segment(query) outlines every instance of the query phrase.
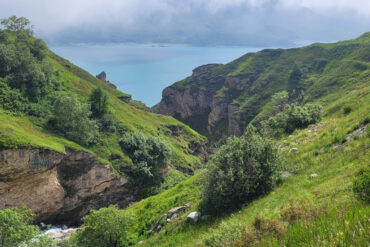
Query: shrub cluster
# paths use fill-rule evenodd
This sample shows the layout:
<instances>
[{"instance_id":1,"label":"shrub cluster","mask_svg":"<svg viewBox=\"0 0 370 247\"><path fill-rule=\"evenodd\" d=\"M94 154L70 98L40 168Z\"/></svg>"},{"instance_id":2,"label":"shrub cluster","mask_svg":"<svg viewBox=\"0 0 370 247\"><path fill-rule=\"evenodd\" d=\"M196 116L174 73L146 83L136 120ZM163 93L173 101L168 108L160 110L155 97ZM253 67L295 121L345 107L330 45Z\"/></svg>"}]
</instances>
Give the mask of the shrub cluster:
<instances>
[{"instance_id":1,"label":"shrub cluster","mask_svg":"<svg viewBox=\"0 0 370 247\"><path fill-rule=\"evenodd\" d=\"M46 236L41 234L41 231L38 226L32 225L33 220L33 216L34 216L30 210L25 208L7 208L0 211L0 246L3 247L25 246L30 247L57 247L54 241Z\"/></svg>"},{"instance_id":2,"label":"shrub cluster","mask_svg":"<svg viewBox=\"0 0 370 247\"><path fill-rule=\"evenodd\" d=\"M59 93L56 97L54 102L53 113L54 117L49 122L49 126L60 133L68 138L77 142L83 145L87 145L93 142L97 134L97 126L96 121L90 119L91 112L90 110L90 106L86 103L81 102L74 94Z\"/></svg>"},{"instance_id":3,"label":"shrub cluster","mask_svg":"<svg viewBox=\"0 0 370 247\"><path fill-rule=\"evenodd\" d=\"M166 166L169 159L171 155L171 150L167 144L159 137L150 136L146 137L141 133L134 133L128 132L122 136L119 142L123 150L128 154L132 161L134 165L133 172L134 177L140 182L149 183L155 182L159 175L160 169Z\"/></svg>"},{"instance_id":4,"label":"shrub cluster","mask_svg":"<svg viewBox=\"0 0 370 247\"><path fill-rule=\"evenodd\" d=\"M89 214L83 218L83 222L82 230L78 231L72 238L70 242L75 246L84 247L96 246L103 247L110 247L127 246L128 240L127 232L134 222L135 218L133 215L124 210L119 210L116 206L112 205L111 206L97 210L91 210Z\"/></svg>"},{"instance_id":5,"label":"shrub cluster","mask_svg":"<svg viewBox=\"0 0 370 247\"><path fill-rule=\"evenodd\" d=\"M253 126L248 127L245 135L239 138L235 137L231 137L227 140L227 144L223 145L212 157L208 169L203 198L201 205L201 210L213 214L219 214L237 209L243 204L250 201L259 196L271 191L275 184L275 179L279 163L279 157L277 149L272 141L257 133Z\"/></svg>"},{"instance_id":6,"label":"shrub cluster","mask_svg":"<svg viewBox=\"0 0 370 247\"><path fill-rule=\"evenodd\" d=\"M47 60L48 49L46 44L41 40L33 37L32 26L27 18L13 16L9 18L1 20L1 24L4 28L0 33L0 107L14 115L27 114L38 118L36 121L44 123L44 119L48 120L48 127L69 139L86 146L97 141L98 131L111 133L116 131L116 121L113 115L109 112L108 105L108 99L101 88L94 89L90 97L89 102L84 102L79 99L77 95L58 92L60 83L58 73L54 68L53 64Z\"/></svg>"},{"instance_id":7,"label":"shrub cluster","mask_svg":"<svg viewBox=\"0 0 370 247\"><path fill-rule=\"evenodd\" d=\"M282 131L286 133L292 133L296 129L305 128L309 125L319 122L321 119L321 115L322 107L318 105L308 104L301 106L296 105L292 104L287 106L283 111L270 118L268 121L268 126L272 129L276 131Z\"/></svg>"},{"instance_id":8,"label":"shrub cluster","mask_svg":"<svg viewBox=\"0 0 370 247\"><path fill-rule=\"evenodd\" d=\"M368 165L359 170L356 174L356 176L353 182L353 190L358 197L363 200L369 203L370 203L370 166Z\"/></svg>"}]
</instances>

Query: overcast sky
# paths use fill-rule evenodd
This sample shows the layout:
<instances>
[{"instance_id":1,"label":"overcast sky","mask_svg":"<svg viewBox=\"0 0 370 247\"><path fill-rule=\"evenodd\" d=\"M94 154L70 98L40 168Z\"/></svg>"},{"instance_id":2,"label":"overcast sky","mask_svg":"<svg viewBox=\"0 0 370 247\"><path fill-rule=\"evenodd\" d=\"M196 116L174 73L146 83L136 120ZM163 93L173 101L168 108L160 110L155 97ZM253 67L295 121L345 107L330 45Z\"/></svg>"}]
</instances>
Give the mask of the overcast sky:
<instances>
[{"instance_id":1,"label":"overcast sky","mask_svg":"<svg viewBox=\"0 0 370 247\"><path fill-rule=\"evenodd\" d=\"M60 44L94 42L128 42L145 43L149 42L160 43L181 43L197 45L231 45L254 46L286 46L314 41L333 41L353 38L365 32L370 30L370 0L0 0L0 19L14 15L27 17L34 24L36 35L47 40L48 44Z\"/></svg>"}]
</instances>

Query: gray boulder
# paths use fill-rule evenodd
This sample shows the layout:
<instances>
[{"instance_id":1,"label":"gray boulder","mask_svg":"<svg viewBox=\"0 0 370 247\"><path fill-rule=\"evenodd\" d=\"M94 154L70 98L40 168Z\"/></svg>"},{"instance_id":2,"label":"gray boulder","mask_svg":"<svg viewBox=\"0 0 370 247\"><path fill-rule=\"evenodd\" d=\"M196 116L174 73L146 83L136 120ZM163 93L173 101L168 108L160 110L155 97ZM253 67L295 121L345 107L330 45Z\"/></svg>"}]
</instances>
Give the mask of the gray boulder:
<instances>
[{"instance_id":1,"label":"gray boulder","mask_svg":"<svg viewBox=\"0 0 370 247\"><path fill-rule=\"evenodd\" d=\"M191 212L187 217L187 221L191 223L195 223L198 222L199 218L200 218L201 214L200 212Z\"/></svg>"}]
</instances>

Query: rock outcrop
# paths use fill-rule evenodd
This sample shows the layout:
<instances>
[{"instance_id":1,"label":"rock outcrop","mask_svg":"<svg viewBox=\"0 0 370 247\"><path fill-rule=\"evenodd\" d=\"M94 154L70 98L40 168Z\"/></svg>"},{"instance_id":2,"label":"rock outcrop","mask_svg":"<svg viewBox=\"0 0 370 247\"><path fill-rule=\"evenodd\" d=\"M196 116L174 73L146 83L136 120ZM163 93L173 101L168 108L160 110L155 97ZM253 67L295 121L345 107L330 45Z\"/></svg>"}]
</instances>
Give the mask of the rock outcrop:
<instances>
[{"instance_id":1,"label":"rock outcrop","mask_svg":"<svg viewBox=\"0 0 370 247\"><path fill-rule=\"evenodd\" d=\"M116 85L115 85L108 80L106 80L106 73L103 71L97 75L96 74L96 78L97 78L102 81L106 83L112 88L116 89L117 88Z\"/></svg>"},{"instance_id":2,"label":"rock outcrop","mask_svg":"<svg viewBox=\"0 0 370 247\"><path fill-rule=\"evenodd\" d=\"M188 203L183 206L173 207L175 208L170 209L167 213L162 215L155 223L149 231L148 233L150 234L154 232L154 233L158 233L162 229L174 219L181 213L185 212L187 209L191 208L192 204L190 203Z\"/></svg>"},{"instance_id":3,"label":"rock outcrop","mask_svg":"<svg viewBox=\"0 0 370 247\"><path fill-rule=\"evenodd\" d=\"M20 149L9 149L0 151L0 208L25 205L33 211L37 222L42 222L72 225L79 224L82 217L91 209L95 209L112 204L116 204L121 207L124 207L135 200L136 190L130 184L126 178L117 178L110 167L102 163L93 155L83 151L79 151L68 149L65 154L53 150L38 148L22 148Z\"/></svg>"},{"instance_id":4,"label":"rock outcrop","mask_svg":"<svg viewBox=\"0 0 370 247\"><path fill-rule=\"evenodd\" d=\"M96 76L97 78L103 81L106 81L106 73L103 71L97 75Z\"/></svg>"},{"instance_id":5,"label":"rock outcrop","mask_svg":"<svg viewBox=\"0 0 370 247\"><path fill-rule=\"evenodd\" d=\"M242 123L243 117L239 112L239 105L233 103L233 99L230 95L240 94L244 90L250 87L255 79L255 75L245 75L240 77L236 76L224 76L216 75L212 76L212 72L208 70L217 69L217 65L212 64L199 67L193 70L192 76L186 79L186 85L180 88L175 84L164 89L162 93L162 99L159 105L159 113L172 116L188 124L193 128L202 134L222 136L231 135L239 136L243 134L245 127ZM207 83L207 85L197 85ZM228 92L226 95L223 91Z\"/></svg>"}]
</instances>

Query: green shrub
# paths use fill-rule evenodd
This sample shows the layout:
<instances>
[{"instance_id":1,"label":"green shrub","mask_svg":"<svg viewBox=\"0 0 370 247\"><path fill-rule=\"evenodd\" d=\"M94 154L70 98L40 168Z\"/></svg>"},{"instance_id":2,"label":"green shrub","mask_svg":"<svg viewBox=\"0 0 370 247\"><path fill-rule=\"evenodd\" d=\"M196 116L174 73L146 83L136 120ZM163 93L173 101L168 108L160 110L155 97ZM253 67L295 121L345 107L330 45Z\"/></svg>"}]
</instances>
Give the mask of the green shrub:
<instances>
[{"instance_id":1,"label":"green shrub","mask_svg":"<svg viewBox=\"0 0 370 247\"><path fill-rule=\"evenodd\" d=\"M277 149L272 141L257 133L253 127L249 126L245 135L239 138L235 137L231 137L227 140L227 144L223 145L212 157L208 169L203 198L200 208L208 213L215 214L219 214L233 210L238 209L241 205L269 192L275 186L275 179L279 163L279 157Z\"/></svg>"},{"instance_id":2,"label":"green shrub","mask_svg":"<svg viewBox=\"0 0 370 247\"><path fill-rule=\"evenodd\" d=\"M23 98L19 90L15 89L11 89L5 82L5 81L0 78L0 106L4 109L13 112L25 112L27 103L27 100Z\"/></svg>"},{"instance_id":3,"label":"green shrub","mask_svg":"<svg viewBox=\"0 0 370 247\"><path fill-rule=\"evenodd\" d=\"M33 215L31 211L25 208L7 208L3 210L0 210L0 246L3 247L26 246L29 247L49 247L56 246L54 242L48 237L41 234L39 227L32 225L33 219Z\"/></svg>"},{"instance_id":4,"label":"green shrub","mask_svg":"<svg viewBox=\"0 0 370 247\"><path fill-rule=\"evenodd\" d=\"M155 180L160 177L159 175L160 169L166 166L169 159L171 155L171 150L169 147L161 138L152 136L147 137L140 133L127 133L122 136L119 142L123 150L127 152L132 161L134 165L133 174L138 181L147 183L156 182Z\"/></svg>"},{"instance_id":5,"label":"green shrub","mask_svg":"<svg viewBox=\"0 0 370 247\"><path fill-rule=\"evenodd\" d=\"M135 216L123 210L118 210L116 206L111 205L111 206L97 210L91 210L89 214L83 218L83 222L82 230L78 231L75 235L71 241L82 247L86 246L87 247L93 246L106 247L110 247L127 246L128 239L127 232L134 222Z\"/></svg>"},{"instance_id":6,"label":"green shrub","mask_svg":"<svg viewBox=\"0 0 370 247\"><path fill-rule=\"evenodd\" d=\"M98 119L96 119L98 125L99 131L106 132L114 133L116 130L117 121L111 113L107 113L103 115Z\"/></svg>"},{"instance_id":7,"label":"green shrub","mask_svg":"<svg viewBox=\"0 0 370 247\"><path fill-rule=\"evenodd\" d=\"M363 200L369 203L370 201L370 167L369 165L360 169L357 173L355 178L353 182L353 190L358 197Z\"/></svg>"},{"instance_id":8,"label":"green shrub","mask_svg":"<svg viewBox=\"0 0 370 247\"><path fill-rule=\"evenodd\" d=\"M281 130L287 133L292 133L296 129L305 128L309 125L319 122L321 119L321 115L322 107L318 105L307 104L303 106L292 105L287 106L285 110L272 117L268 121L268 126L272 129L276 131Z\"/></svg>"},{"instance_id":9,"label":"green shrub","mask_svg":"<svg viewBox=\"0 0 370 247\"><path fill-rule=\"evenodd\" d=\"M8 18L1 19L1 24L5 29L6 30L14 32L24 32L31 36L32 34L33 36L33 26L27 18L23 17L12 16Z\"/></svg>"},{"instance_id":10,"label":"green shrub","mask_svg":"<svg viewBox=\"0 0 370 247\"><path fill-rule=\"evenodd\" d=\"M104 94L103 90L99 87L92 91L90 98L91 107L92 115L93 118L100 118L105 114L108 112L108 99L106 95Z\"/></svg>"},{"instance_id":11,"label":"green shrub","mask_svg":"<svg viewBox=\"0 0 370 247\"><path fill-rule=\"evenodd\" d=\"M49 126L55 130L59 132L66 137L79 143L83 145L88 145L95 141L97 134L97 126L95 121L89 118L91 114L90 107L87 103L82 102L73 94L59 93L56 98L54 103L53 112L54 116L49 122Z\"/></svg>"},{"instance_id":12,"label":"green shrub","mask_svg":"<svg viewBox=\"0 0 370 247\"><path fill-rule=\"evenodd\" d=\"M344 105L343 107L343 111L344 115L348 115L352 110L352 106L348 105Z\"/></svg>"}]
</instances>

